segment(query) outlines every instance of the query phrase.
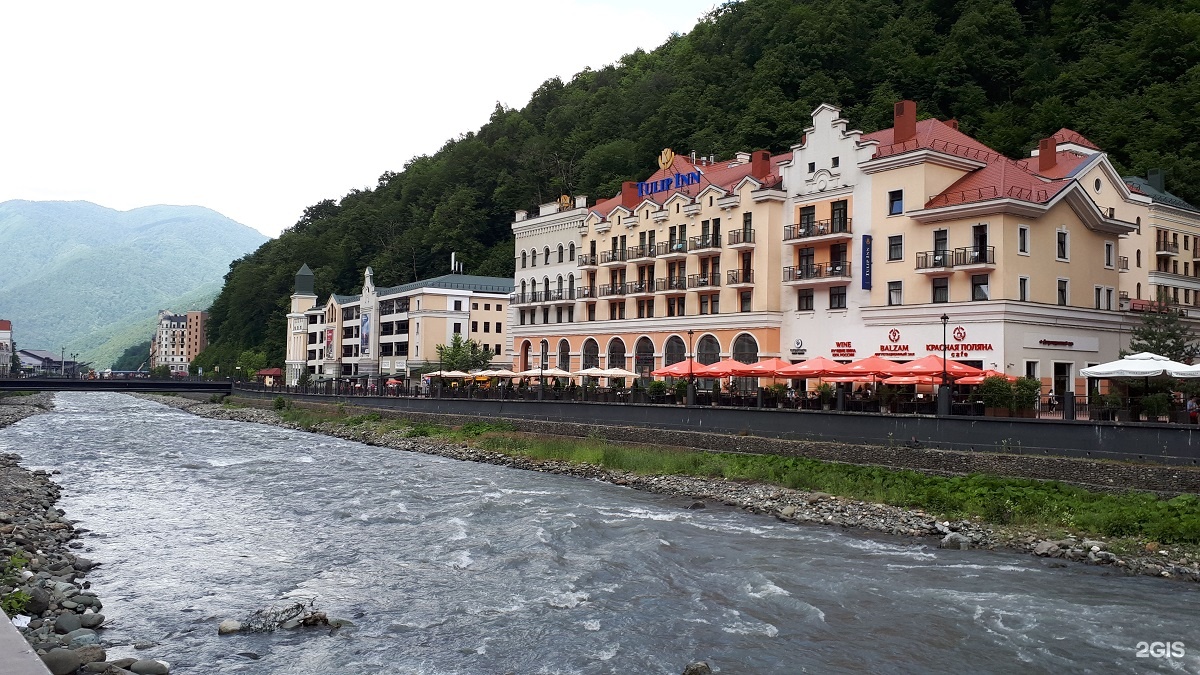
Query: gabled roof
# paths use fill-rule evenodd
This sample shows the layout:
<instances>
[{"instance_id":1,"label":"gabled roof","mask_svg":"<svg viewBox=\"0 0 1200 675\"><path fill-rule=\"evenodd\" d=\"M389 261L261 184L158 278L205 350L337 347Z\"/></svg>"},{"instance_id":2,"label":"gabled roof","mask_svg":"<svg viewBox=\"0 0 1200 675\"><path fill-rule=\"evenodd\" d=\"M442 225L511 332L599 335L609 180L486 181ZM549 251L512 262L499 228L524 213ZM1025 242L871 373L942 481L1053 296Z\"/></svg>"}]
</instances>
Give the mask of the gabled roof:
<instances>
[{"instance_id":1,"label":"gabled roof","mask_svg":"<svg viewBox=\"0 0 1200 675\"><path fill-rule=\"evenodd\" d=\"M1050 201L1057 193L1070 184L1069 180L1046 180L1033 173L1024 164L998 155L984 167L968 173L925 204L925 209L1002 198L1010 198L1028 202L1043 203Z\"/></svg>"},{"instance_id":2,"label":"gabled roof","mask_svg":"<svg viewBox=\"0 0 1200 675\"><path fill-rule=\"evenodd\" d=\"M1055 179L1069 177L1073 177L1078 169L1084 165L1091 156L1070 150L1060 150L1055 153L1055 165L1044 171L1039 169L1037 160L1025 160L1020 162L1031 170L1046 178Z\"/></svg>"},{"instance_id":3,"label":"gabled roof","mask_svg":"<svg viewBox=\"0 0 1200 675\"><path fill-rule=\"evenodd\" d=\"M992 158L998 158L1002 155L979 141L963 133L951 125L936 119L927 119L916 122L916 134L914 138L900 143L895 143L895 128L884 129L862 136L861 141L875 141L879 143L873 158L876 159L921 149L927 149L985 162Z\"/></svg>"},{"instance_id":4,"label":"gabled roof","mask_svg":"<svg viewBox=\"0 0 1200 675\"><path fill-rule=\"evenodd\" d=\"M1094 150L1099 151L1100 148L1082 135L1075 131L1064 127L1053 134L1052 138L1054 138L1057 144L1073 144Z\"/></svg>"},{"instance_id":5,"label":"gabled roof","mask_svg":"<svg viewBox=\"0 0 1200 675\"><path fill-rule=\"evenodd\" d=\"M1153 202L1160 203L1175 207L1192 211L1200 211L1189 203L1182 199L1168 192L1158 190L1149 184L1146 178L1135 176L1128 176L1121 178L1131 190L1151 198Z\"/></svg>"}]
</instances>

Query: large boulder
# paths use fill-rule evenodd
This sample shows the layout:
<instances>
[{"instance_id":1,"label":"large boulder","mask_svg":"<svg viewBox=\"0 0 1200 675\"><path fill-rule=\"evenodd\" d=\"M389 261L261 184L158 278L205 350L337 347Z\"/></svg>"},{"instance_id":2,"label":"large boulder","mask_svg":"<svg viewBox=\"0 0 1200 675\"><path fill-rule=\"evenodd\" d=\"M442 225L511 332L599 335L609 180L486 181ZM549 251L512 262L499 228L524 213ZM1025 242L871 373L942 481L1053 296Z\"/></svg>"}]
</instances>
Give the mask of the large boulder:
<instances>
[{"instance_id":1,"label":"large boulder","mask_svg":"<svg viewBox=\"0 0 1200 675\"><path fill-rule=\"evenodd\" d=\"M707 662L701 661L688 664L682 674L683 675L711 675L712 671Z\"/></svg>"},{"instance_id":2,"label":"large boulder","mask_svg":"<svg viewBox=\"0 0 1200 675\"><path fill-rule=\"evenodd\" d=\"M79 615L82 627L87 628L95 628L100 626L105 620L105 616L100 613L84 613L86 614Z\"/></svg>"},{"instance_id":3,"label":"large boulder","mask_svg":"<svg viewBox=\"0 0 1200 675\"><path fill-rule=\"evenodd\" d=\"M79 615L72 613L65 613L58 616L54 624L54 631L60 634L65 634L82 628L82 621Z\"/></svg>"},{"instance_id":4,"label":"large boulder","mask_svg":"<svg viewBox=\"0 0 1200 675\"><path fill-rule=\"evenodd\" d=\"M968 550L970 546L970 539L966 536L958 532L949 532L940 542L940 548Z\"/></svg>"},{"instance_id":5,"label":"large boulder","mask_svg":"<svg viewBox=\"0 0 1200 675\"><path fill-rule=\"evenodd\" d=\"M156 660L144 659L134 662L129 668L130 671L138 675L168 675L169 671L169 665L166 661Z\"/></svg>"},{"instance_id":6,"label":"large boulder","mask_svg":"<svg viewBox=\"0 0 1200 675\"><path fill-rule=\"evenodd\" d=\"M51 597L50 593L43 588L39 586L27 590L30 598L25 607L25 612L31 616L38 617L48 610Z\"/></svg>"},{"instance_id":7,"label":"large boulder","mask_svg":"<svg viewBox=\"0 0 1200 675\"><path fill-rule=\"evenodd\" d=\"M242 625L239 621L232 619L226 619L221 622L218 627L218 634L221 635L229 634L238 632L242 629Z\"/></svg>"},{"instance_id":8,"label":"large boulder","mask_svg":"<svg viewBox=\"0 0 1200 675\"><path fill-rule=\"evenodd\" d=\"M62 648L57 648L51 650L46 654L41 657L44 664L52 675L69 675L75 673L83 663L77 654L71 650Z\"/></svg>"},{"instance_id":9,"label":"large boulder","mask_svg":"<svg viewBox=\"0 0 1200 675\"><path fill-rule=\"evenodd\" d=\"M87 645L99 644L99 637L94 630L86 628L82 628L69 632L62 637L63 641L67 642L68 646L73 649Z\"/></svg>"},{"instance_id":10,"label":"large boulder","mask_svg":"<svg viewBox=\"0 0 1200 675\"><path fill-rule=\"evenodd\" d=\"M98 662L104 662L106 659L106 653L103 647L97 644L81 646L73 650L80 659L82 663L87 664Z\"/></svg>"}]
</instances>

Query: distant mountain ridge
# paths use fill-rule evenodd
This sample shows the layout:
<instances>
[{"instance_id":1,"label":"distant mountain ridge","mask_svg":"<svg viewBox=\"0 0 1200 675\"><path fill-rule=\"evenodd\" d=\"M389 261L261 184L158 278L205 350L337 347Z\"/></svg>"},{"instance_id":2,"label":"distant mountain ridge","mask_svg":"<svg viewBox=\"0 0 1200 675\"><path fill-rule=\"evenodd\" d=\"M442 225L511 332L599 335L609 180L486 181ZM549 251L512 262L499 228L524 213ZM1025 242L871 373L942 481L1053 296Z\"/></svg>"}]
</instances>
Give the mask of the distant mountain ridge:
<instances>
[{"instance_id":1,"label":"distant mountain ridge","mask_svg":"<svg viewBox=\"0 0 1200 675\"><path fill-rule=\"evenodd\" d=\"M258 248L269 238L206 207L156 205L121 211L82 201L43 202L14 200L0 203L0 251L6 251L6 264L0 264L0 318L12 319L18 347L77 353L100 368L107 367L126 347L149 338L155 314L160 308L179 312L206 308L219 289L231 262Z\"/></svg>"}]
</instances>

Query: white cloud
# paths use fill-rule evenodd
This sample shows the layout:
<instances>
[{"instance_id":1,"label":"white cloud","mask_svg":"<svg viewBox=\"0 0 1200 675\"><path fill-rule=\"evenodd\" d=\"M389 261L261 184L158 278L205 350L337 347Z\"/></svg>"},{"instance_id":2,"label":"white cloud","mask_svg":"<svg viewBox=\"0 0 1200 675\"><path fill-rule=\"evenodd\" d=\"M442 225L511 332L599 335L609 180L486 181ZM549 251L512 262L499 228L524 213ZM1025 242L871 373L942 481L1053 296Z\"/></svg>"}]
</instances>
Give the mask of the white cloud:
<instances>
[{"instance_id":1,"label":"white cloud","mask_svg":"<svg viewBox=\"0 0 1200 675\"><path fill-rule=\"evenodd\" d=\"M557 75L565 80L586 67L598 68L639 47L652 50L674 32L687 32L714 0L635 2L627 0L538 0L423 3L362 0L343 2L219 2L6 3L0 10L0 63L4 63L5 102L0 105L0 199L83 199L122 210L150 204L200 204L273 236L296 221L305 207L326 198L338 198L354 187L371 187L385 170L399 171L412 156L433 153L447 140L485 124L496 102L520 108L543 81Z\"/></svg>"}]
</instances>

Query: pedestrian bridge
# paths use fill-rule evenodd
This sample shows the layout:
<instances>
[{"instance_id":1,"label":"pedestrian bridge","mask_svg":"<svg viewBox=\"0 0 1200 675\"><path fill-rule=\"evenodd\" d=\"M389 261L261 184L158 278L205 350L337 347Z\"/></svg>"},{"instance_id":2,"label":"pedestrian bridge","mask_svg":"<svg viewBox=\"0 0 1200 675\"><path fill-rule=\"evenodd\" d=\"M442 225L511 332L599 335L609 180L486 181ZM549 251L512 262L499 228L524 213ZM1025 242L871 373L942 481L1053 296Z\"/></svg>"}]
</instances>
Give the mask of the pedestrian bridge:
<instances>
[{"instance_id":1,"label":"pedestrian bridge","mask_svg":"<svg viewBox=\"0 0 1200 675\"><path fill-rule=\"evenodd\" d=\"M231 394L233 383L229 380L195 380L186 378L166 379L139 378L121 379L83 379L61 378L35 378L0 379L0 392L7 391L95 391L181 393L189 392Z\"/></svg>"}]
</instances>

